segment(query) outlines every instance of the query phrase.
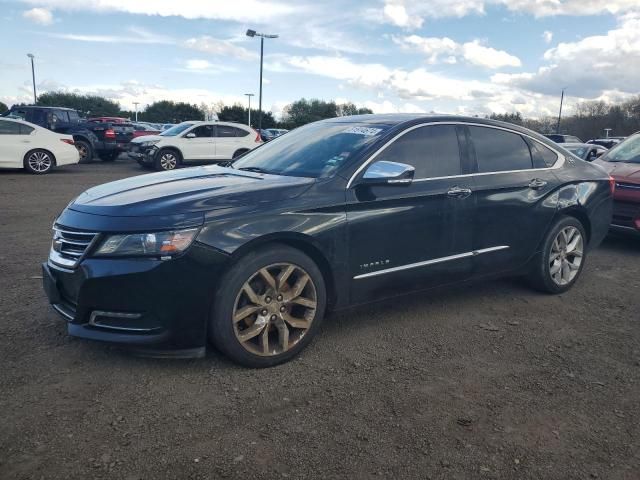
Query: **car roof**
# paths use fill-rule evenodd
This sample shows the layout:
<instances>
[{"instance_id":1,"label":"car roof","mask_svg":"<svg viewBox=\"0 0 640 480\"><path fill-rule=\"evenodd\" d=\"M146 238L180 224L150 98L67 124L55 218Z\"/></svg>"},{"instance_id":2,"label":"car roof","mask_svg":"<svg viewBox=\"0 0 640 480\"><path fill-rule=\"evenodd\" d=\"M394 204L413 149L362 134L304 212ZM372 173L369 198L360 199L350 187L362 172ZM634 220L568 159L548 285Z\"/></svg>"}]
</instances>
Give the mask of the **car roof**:
<instances>
[{"instance_id":1,"label":"car roof","mask_svg":"<svg viewBox=\"0 0 640 480\"><path fill-rule=\"evenodd\" d=\"M54 110L59 110L72 111L77 112L77 110L65 107L59 107L43 106L28 105L24 106L15 106L11 108L11 110L16 109L35 109Z\"/></svg>"},{"instance_id":2,"label":"car roof","mask_svg":"<svg viewBox=\"0 0 640 480\"><path fill-rule=\"evenodd\" d=\"M221 125L237 127L241 127L250 128L249 126L238 122L229 122L210 120L205 121L199 120L195 120L191 121L187 121L181 122L181 124L188 123L195 125Z\"/></svg>"},{"instance_id":3,"label":"car roof","mask_svg":"<svg viewBox=\"0 0 640 480\"><path fill-rule=\"evenodd\" d=\"M563 144L564 147L585 147L594 148L601 147L598 145L590 144L574 142L568 142Z\"/></svg>"}]
</instances>

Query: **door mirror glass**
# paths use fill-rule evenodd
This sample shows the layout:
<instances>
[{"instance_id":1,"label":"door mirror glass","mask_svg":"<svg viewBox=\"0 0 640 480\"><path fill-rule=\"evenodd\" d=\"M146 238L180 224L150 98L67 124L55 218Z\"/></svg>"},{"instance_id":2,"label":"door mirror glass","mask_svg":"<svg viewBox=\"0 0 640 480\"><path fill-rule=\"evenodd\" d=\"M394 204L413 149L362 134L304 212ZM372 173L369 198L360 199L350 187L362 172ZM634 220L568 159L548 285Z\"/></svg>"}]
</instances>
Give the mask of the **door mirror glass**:
<instances>
[{"instance_id":1,"label":"door mirror glass","mask_svg":"<svg viewBox=\"0 0 640 480\"><path fill-rule=\"evenodd\" d=\"M360 183L372 185L383 185L387 184L392 185L407 185L411 184L414 177L415 171L414 167L406 164L389 161L377 161L370 165L366 170L362 178Z\"/></svg>"},{"instance_id":2,"label":"door mirror glass","mask_svg":"<svg viewBox=\"0 0 640 480\"><path fill-rule=\"evenodd\" d=\"M196 134L192 132L185 134L185 138L190 138L188 139L195 138L196 138Z\"/></svg>"}]
</instances>

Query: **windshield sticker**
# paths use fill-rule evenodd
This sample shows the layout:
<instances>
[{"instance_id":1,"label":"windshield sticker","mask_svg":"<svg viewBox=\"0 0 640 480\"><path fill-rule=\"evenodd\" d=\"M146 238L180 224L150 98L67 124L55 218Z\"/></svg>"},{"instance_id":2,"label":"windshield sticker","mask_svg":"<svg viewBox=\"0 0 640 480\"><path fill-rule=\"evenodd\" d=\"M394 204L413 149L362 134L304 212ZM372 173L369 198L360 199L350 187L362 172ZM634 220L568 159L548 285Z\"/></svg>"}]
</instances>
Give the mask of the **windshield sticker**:
<instances>
[{"instance_id":1,"label":"windshield sticker","mask_svg":"<svg viewBox=\"0 0 640 480\"><path fill-rule=\"evenodd\" d=\"M361 127L353 126L355 127L351 127L344 131L344 133L349 133L361 135L366 136L374 136L383 130L381 128L377 128Z\"/></svg>"}]
</instances>

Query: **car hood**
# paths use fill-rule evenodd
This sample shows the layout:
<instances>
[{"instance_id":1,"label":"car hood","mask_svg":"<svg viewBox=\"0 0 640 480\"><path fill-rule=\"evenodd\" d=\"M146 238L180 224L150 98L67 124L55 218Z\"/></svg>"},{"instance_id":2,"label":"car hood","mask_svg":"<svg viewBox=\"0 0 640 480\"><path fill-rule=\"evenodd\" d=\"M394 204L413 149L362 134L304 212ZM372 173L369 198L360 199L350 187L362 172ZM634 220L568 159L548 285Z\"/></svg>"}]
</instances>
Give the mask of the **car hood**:
<instances>
[{"instance_id":1,"label":"car hood","mask_svg":"<svg viewBox=\"0 0 640 480\"><path fill-rule=\"evenodd\" d=\"M610 162L598 160L595 163L603 168L613 177L617 180L619 180L631 183L640 183L640 163L620 162Z\"/></svg>"},{"instance_id":2,"label":"car hood","mask_svg":"<svg viewBox=\"0 0 640 480\"><path fill-rule=\"evenodd\" d=\"M85 191L67 207L71 210L95 215L125 217L168 216L182 214L189 214L245 205L255 205L281 201L299 196L313 184L316 180L309 178L260 174L215 166L202 166L137 176L101 185Z\"/></svg>"},{"instance_id":3,"label":"car hood","mask_svg":"<svg viewBox=\"0 0 640 480\"><path fill-rule=\"evenodd\" d=\"M172 138L155 134L150 134L152 135L145 135L137 137L131 140L131 143L139 143L146 142L154 140L162 140L168 138Z\"/></svg>"}]
</instances>

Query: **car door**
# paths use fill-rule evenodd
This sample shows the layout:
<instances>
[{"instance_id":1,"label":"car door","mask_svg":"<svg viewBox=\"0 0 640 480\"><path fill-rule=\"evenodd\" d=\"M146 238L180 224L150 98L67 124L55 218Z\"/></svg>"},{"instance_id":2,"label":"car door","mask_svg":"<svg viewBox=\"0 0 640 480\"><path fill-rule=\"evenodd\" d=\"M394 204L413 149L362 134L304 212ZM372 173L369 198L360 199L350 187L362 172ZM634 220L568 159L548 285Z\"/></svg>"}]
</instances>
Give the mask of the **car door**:
<instances>
[{"instance_id":1,"label":"car door","mask_svg":"<svg viewBox=\"0 0 640 480\"><path fill-rule=\"evenodd\" d=\"M542 144L517 132L492 126L468 125L468 134L471 141L471 150L476 162L474 180L477 212L474 221L473 239L475 251L483 250L489 253L474 257L474 276L507 271L522 266L535 252L555 213L555 207L544 201L560 182L551 168L559 158L556 153Z\"/></svg>"},{"instance_id":2,"label":"car door","mask_svg":"<svg viewBox=\"0 0 640 480\"><path fill-rule=\"evenodd\" d=\"M214 126L210 125L198 125L185 132L180 139L180 149L185 160L210 160L215 158Z\"/></svg>"},{"instance_id":3,"label":"car door","mask_svg":"<svg viewBox=\"0 0 640 480\"><path fill-rule=\"evenodd\" d=\"M5 120L0 120L0 167L5 168L22 168L25 154L32 148L31 144L31 140L28 134L34 129L29 126L21 130L21 123Z\"/></svg>"},{"instance_id":4,"label":"car door","mask_svg":"<svg viewBox=\"0 0 640 480\"><path fill-rule=\"evenodd\" d=\"M231 126L218 124L216 127L216 135L215 139L216 147L216 159L221 160L228 160L232 159L233 155L241 146L242 141L240 136L238 134L240 129Z\"/></svg>"},{"instance_id":5,"label":"car door","mask_svg":"<svg viewBox=\"0 0 640 480\"><path fill-rule=\"evenodd\" d=\"M358 176L347 190L347 212L349 244L349 267L352 280L351 299L355 304L467 278L471 271L472 225L475 205L470 176L459 176L468 170L464 148L455 125L439 124L414 127L404 132L370 161L370 165L382 160L412 165L415 169L414 179L410 185L386 185L372 186L358 183ZM362 176L367 171L365 167L358 175Z\"/></svg>"}]
</instances>

